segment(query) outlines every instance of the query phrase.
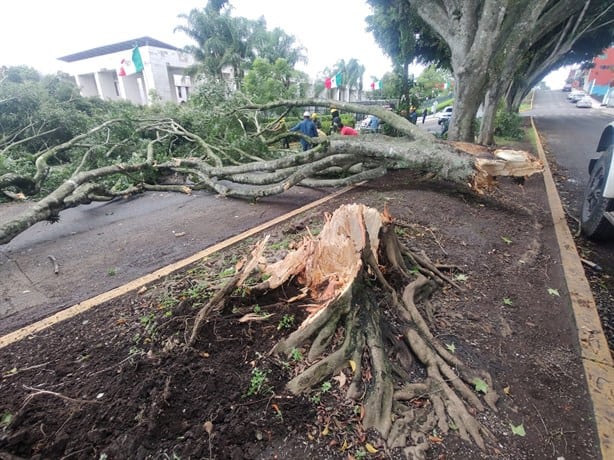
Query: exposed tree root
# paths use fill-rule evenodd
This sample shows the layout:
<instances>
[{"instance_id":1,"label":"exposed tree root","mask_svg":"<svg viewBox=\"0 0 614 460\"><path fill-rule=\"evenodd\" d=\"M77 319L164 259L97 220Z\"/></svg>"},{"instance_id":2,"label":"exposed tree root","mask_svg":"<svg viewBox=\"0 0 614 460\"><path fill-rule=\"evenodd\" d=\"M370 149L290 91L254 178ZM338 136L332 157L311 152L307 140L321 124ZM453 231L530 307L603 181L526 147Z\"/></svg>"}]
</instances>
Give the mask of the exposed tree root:
<instances>
[{"instance_id":1,"label":"exposed tree root","mask_svg":"<svg viewBox=\"0 0 614 460\"><path fill-rule=\"evenodd\" d=\"M425 254L418 255L407 248L397 239L390 214L355 204L343 206L330 216L318 238L306 237L302 244L280 261L259 266L269 279L251 288L252 295L276 289L292 281L304 292L290 301L302 300L311 313L298 329L279 342L270 352L275 355L290 355L295 348L307 349L307 367L289 381L286 387L294 394L310 393L325 381L344 372L348 378L347 397L364 408L363 428L377 430L389 448L402 448L408 458L423 458L429 444L428 435L435 427L443 435L454 429L461 438L484 449L493 436L472 415L485 409L484 402L494 411L497 398L490 376L483 370L473 370L455 356L435 337L416 303L427 298L440 284L447 283L460 289L431 262ZM231 286L240 286L253 270L262 253L261 244L242 273L236 276ZM199 314L197 322L201 322L229 292L225 287ZM473 388L477 378L488 386L483 400ZM418 408L410 403L416 398L430 401ZM408 263L419 269L418 275L408 269ZM194 327L191 343L196 340L199 331ZM417 375L427 375L424 380L415 381Z\"/></svg>"}]
</instances>

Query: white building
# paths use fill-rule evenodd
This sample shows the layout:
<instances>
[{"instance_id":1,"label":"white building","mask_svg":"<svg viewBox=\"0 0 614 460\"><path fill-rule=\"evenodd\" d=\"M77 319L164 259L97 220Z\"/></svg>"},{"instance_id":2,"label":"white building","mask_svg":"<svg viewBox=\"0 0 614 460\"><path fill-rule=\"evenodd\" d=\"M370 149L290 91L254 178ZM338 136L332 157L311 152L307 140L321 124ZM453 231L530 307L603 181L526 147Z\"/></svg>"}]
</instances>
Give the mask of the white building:
<instances>
[{"instance_id":1,"label":"white building","mask_svg":"<svg viewBox=\"0 0 614 460\"><path fill-rule=\"evenodd\" d=\"M66 63L66 71L74 77L83 97L99 97L106 100L127 100L140 105L149 104L157 99L162 101L181 102L187 99L192 85L190 78L185 72L188 67L195 63L192 56L173 46L148 37L143 37L100 47L57 58ZM125 76L118 75L123 60L130 60L134 47L138 47L142 59L143 67L141 71Z\"/></svg>"}]
</instances>

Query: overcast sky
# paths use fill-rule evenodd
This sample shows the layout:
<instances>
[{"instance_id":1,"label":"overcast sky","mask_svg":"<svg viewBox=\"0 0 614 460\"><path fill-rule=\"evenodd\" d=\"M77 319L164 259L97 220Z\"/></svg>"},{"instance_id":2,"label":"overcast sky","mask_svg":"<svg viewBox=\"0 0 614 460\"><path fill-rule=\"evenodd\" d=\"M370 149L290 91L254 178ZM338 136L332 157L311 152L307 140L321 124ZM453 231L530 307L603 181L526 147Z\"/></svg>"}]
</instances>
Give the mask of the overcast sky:
<instances>
[{"instance_id":1,"label":"overcast sky","mask_svg":"<svg viewBox=\"0 0 614 460\"><path fill-rule=\"evenodd\" d=\"M156 2L149 0L108 0L98 3L81 0L2 0L0 20L0 65L28 65L48 74L63 69L63 63L56 58L96 47L146 36L180 47L190 43L189 39L180 32L174 33L174 27L185 23L177 17L180 13L188 13L192 8L202 9L207 0L175 0ZM231 0L234 15L255 19L264 15L269 28L278 27L293 35L307 51L309 64L303 69L313 78L326 67L331 67L340 59L356 58L366 67L365 84L367 88L372 76L380 78L391 69L390 61L375 44L371 35L365 31L365 17L371 13L365 0L310 0L306 1L288 0Z\"/></svg>"}]
</instances>

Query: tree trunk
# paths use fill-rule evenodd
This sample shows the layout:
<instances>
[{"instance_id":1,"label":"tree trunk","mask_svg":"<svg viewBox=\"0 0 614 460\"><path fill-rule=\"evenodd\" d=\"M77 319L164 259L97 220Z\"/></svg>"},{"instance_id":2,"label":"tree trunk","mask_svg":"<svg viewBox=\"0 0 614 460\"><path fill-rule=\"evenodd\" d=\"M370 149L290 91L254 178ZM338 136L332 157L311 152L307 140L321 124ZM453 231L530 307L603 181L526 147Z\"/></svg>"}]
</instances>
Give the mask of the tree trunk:
<instances>
[{"instance_id":1,"label":"tree trunk","mask_svg":"<svg viewBox=\"0 0 614 460\"><path fill-rule=\"evenodd\" d=\"M491 87L491 89L486 94L484 101L483 111L477 143L483 145L494 145L494 132L498 102L499 98L495 93L497 90Z\"/></svg>"},{"instance_id":2,"label":"tree trunk","mask_svg":"<svg viewBox=\"0 0 614 460\"><path fill-rule=\"evenodd\" d=\"M228 296L236 288L246 289L259 303L264 292L269 299L279 296L287 299L287 293L297 289L303 293L289 301L311 312L300 326L270 350L273 355L289 355L296 349L308 350L297 374L288 381L287 387L294 395L315 393L324 381L343 375L342 380L348 382L345 396L364 407L363 428L377 430L389 448L403 447L408 457L428 447L428 433L435 429L445 434L454 425L462 439L474 442L483 449L492 436L472 414L486 410L483 401L494 411L497 398L490 376L484 371L472 369L451 354L431 332L416 304L417 297L423 299L438 286L447 284L462 290L423 255L419 256L406 248L396 236L393 219L389 214L359 204L343 205L329 216L319 236L304 239L302 244L281 260L270 264L261 262L266 241L257 244L248 263L199 313L189 341L190 346L197 346L200 327L207 316L223 309ZM419 395L432 399L420 414L413 413L410 401ZM488 387L482 401L472 389L478 378ZM421 367L426 378L418 381L412 380L416 366ZM264 281L247 288L249 277ZM411 274L407 266L418 267L420 274ZM421 435L425 442L412 442Z\"/></svg>"}]
</instances>

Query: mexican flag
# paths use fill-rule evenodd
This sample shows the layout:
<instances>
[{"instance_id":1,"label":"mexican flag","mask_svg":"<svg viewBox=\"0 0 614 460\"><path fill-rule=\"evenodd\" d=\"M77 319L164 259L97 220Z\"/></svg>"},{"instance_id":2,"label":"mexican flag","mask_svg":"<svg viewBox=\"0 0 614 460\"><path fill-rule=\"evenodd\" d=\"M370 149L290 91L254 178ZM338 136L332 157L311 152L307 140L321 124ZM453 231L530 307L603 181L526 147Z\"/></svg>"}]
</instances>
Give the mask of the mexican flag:
<instances>
[{"instance_id":1,"label":"mexican flag","mask_svg":"<svg viewBox=\"0 0 614 460\"><path fill-rule=\"evenodd\" d=\"M342 76L341 72L340 72L335 75L335 76L331 78L331 88L334 88L341 87L342 83Z\"/></svg>"},{"instance_id":2,"label":"mexican flag","mask_svg":"<svg viewBox=\"0 0 614 460\"><path fill-rule=\"evenodd\" d=\"M370 86L372 90L377 90L382 89L382 87L383 85L381 80L376 80L378 81L373 81Z\"/></svg>"},{"instance_id":3,"label":"mexican flag","mask_svg":"<svg viewBox=\"0 0 614 460\"><path fill-rule=\"evenodd\" d=\"M128 76L136 73L142 71L144 67L140 52L137 45L132 51L131 58L125 58L121 60L120 65L117 72L119 76Z\"/></svg>"}]
</instances>

